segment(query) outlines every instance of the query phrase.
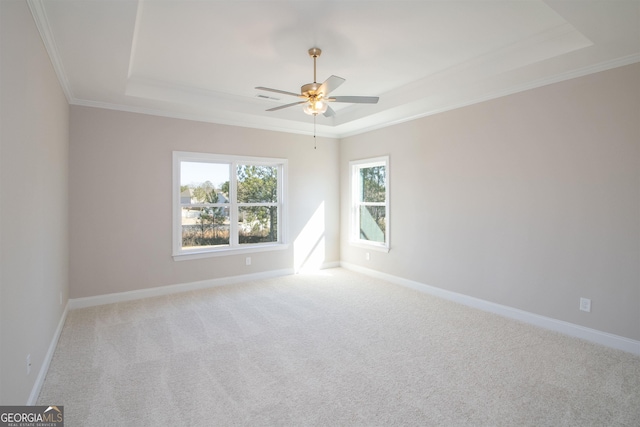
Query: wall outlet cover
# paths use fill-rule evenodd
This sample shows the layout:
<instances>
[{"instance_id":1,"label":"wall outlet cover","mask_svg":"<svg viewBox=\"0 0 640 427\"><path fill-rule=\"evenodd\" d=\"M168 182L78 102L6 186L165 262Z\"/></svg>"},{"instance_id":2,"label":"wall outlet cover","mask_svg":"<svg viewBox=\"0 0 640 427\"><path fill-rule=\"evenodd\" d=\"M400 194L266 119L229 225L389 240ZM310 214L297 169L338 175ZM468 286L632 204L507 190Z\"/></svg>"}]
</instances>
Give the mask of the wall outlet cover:
<instances>
[{"instance_id":1,"label":"wall outlet cover","mask_svg":"<svg viewBox=\"0 0 640 427\"><path fill-rule=\"evenodd\" d=\"M580 309L581 311L590 312L591 310L591 300L587 298L580 298Z\"/></svg>"}]
</instances>

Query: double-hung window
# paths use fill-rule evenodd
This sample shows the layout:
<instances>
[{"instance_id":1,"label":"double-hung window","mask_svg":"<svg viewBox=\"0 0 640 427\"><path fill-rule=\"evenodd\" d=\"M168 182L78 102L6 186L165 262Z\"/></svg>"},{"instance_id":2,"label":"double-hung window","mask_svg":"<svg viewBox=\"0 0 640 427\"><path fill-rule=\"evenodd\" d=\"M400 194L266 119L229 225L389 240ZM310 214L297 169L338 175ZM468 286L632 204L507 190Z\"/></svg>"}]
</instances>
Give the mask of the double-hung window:
<instances>
[{"instance_id":1,"label":"double-hung window","mask_svg":"<svg viewBox=\"0 0 640 427\"><path fill-rule=\"evenodd\" d=\"M350 162L351 182L351 215L350 240L351 244L366 246L367 248L378 249L385 251L389 251L389 160L388 156Z\"/></svg>"},{"instance_id":2,"label":"double-hung window","mask_svg":"<svg viewBox=\"0 0 640 427\"><path fill-rule=\"evenodd\" d=\"M173 152L173 254L175 259L183 259L286 248L286 187L285 183L287 163L286 159L251 157L184 152Z\"/></svg>"}]
</instances>

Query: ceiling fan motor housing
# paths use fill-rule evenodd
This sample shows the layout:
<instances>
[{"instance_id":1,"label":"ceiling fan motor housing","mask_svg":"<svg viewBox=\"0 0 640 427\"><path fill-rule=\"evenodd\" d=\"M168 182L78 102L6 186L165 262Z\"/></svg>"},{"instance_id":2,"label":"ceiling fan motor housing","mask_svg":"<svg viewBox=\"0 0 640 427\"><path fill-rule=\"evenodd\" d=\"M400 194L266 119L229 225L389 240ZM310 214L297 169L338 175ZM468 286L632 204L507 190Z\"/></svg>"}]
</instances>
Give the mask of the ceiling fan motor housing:
<instances>
[{"instance_id":1,"label":"ceiling fan motor housing","mask_svg":"<svg viewBox=\"0 0 640 427\"><path fill-rule=\"evenodd\" d=\"M317 92L321 85L322 84L316 83L310 83L303 85L301 88L301 94L304 96L310 96L317 95Z\"/></svg>"}]
</instances>

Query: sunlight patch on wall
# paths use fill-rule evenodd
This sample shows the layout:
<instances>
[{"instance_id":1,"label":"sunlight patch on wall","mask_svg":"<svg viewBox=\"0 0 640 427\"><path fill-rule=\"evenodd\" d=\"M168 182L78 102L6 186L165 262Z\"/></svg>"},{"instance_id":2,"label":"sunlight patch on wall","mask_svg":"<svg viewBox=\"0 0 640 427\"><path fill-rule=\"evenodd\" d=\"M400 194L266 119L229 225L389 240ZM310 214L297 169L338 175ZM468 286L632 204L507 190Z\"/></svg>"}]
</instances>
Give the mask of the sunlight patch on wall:
<instances>
[{"instance_id":1,"label":"sunlight patch on wall","mask_svg":"<svg viewBox=\"0 0 640 427\"><path fill-rule=\"evenodd\" d=\"M294 267L296 272L317 270L321 268L325 260L325 207L323 201L316 210L303 229L294 241Z\"/></svg>"}]
</instances>

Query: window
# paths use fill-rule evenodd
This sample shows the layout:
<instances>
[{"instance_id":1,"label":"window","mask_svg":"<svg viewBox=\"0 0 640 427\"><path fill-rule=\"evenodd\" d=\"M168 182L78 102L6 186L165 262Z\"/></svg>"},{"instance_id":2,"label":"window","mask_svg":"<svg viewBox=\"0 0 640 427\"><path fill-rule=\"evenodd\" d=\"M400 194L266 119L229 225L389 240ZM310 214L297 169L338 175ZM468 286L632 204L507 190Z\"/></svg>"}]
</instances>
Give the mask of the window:
<instances>
[{"instance_id":1,"label":"window","mask_svg":"<svg viewBox=\"0 0 640 427\"><path fill-rule=\"evenodd\" d=\"M173 223L173 254L175 259L186 259L235 253L242 253L286 248L286 224L285 209L286 191L285 180L287 161L282 159L217 155L203 153L173 152L173 202L174 206Z\"/></svg>"},{"instance_id":2,"label":"window","mask_svg":"<svg viewBox=\"0 0 640 427\"><path fill-rule=\"evenodd\" d=\"M389 251L389 157L384 157L350 162L351 178L351 222L350 239L351 243L385 251Z\"/></svg>"}]
</instances>

